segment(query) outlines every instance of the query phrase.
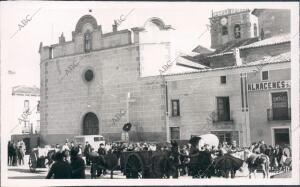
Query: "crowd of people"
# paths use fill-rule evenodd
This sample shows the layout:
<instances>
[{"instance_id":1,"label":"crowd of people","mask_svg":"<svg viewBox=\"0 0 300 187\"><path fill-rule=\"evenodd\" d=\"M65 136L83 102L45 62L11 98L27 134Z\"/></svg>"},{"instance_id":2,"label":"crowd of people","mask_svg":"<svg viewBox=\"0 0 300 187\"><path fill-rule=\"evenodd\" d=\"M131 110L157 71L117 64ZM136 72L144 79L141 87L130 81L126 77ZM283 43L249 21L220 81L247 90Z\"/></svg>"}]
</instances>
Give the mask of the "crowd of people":
<instances>
[{"instance_id":1,"label":"crowd of people","mask_svg":"<svg viewBox=\"0 0 300 187\"><path fill-rule=\"evenodd\" d=\"M131 143L120 142L112 143L100 144L98 148L94 149L87 141L84 146L80 144L76 145L74 142L66 140L62 146L58 144L54 146L54 153L52 159L54 162L50 167L50 169L46 178L53 178L57 179L64 178L85 178L85 165L91 165L91 175L94 166L92 162L92 158L99 155L114 154L120 156L123 151L168 151L170 152L169 156L175 161L171 163L176 167L176 169L181 176L187 175L193 173L193 163L198 164L195 159L199 152L204 152L209 153L212 157L214 159L221 156L230 154L240 158L236 154L241 153L245 148L239 147L235 140L228 144L225 142L220 143L218 147L211 146L207 144L201 147L194 146L189 143L182 145L177 145L175 146L169 143L160 144L143 142ZM265 144L263 140L253 144L246 149L252 152L254 156L258 157L263 154L268 156L270 159L270 165L272 170L279 171L286 165L286 162L291 162L291 150L289 146L285 145L272 147ZM26 148L23 141L16 142L8 142L8 165L15 166L24 164L24 157ZM97 176L104 175L107 173L105 169L97 169ZM254 158L252 162L255 162L256 158Z\"/></svg>"},{"instance_id":2,"label":"crowd of people","mask_svg":"<svg viewBox=\"0 0 300 187\"><path fill-rule=\"evenodd\" d=\"M250 151L259 155L262 154L266 155L269 157L270 161L270 166L272 171L278 172L284 170L286 170L287 166L290 167L292 159L291 158L291 149L289 145L275 145L274 147L270 145L268 146L263 142L265 141L259 141L258 143L254 142L250 147Z\"/></svg>"},{"instance_id":3,"label":"crowd of people","mask_svg":"<svg viewBox=\"0 0 300 187\"><path fill-rule=\"evenodd\" d=\"M26 148L25 144L23 140L18 140L20 141L9 141L8 144L8 166L13 166L24 165L24 158L26 150Z\"/></svg>"}]
</instances>

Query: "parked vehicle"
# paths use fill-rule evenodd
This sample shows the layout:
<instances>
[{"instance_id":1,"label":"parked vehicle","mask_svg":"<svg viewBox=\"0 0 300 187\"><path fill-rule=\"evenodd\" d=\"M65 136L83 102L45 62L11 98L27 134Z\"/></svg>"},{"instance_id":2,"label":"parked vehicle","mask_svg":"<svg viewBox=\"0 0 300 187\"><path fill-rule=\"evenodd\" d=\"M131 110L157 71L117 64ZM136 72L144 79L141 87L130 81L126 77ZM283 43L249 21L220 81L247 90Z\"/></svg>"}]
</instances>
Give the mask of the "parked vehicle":
<instances>
[{"instance_id":1,"label":"parked vehicle","mask_svg":"<svg viewBox=\"0 0 300 187\"><path fill-rule=\"evenodd\" d=\"M85 145L86 141L87 143L88 141L92 148L94 148L96 151L102 142L105 146L105 141L103 136L99 135L82 135L80 136L75 136L74 139L75 144L78 144Z\"/></svg>"}]
</instances>

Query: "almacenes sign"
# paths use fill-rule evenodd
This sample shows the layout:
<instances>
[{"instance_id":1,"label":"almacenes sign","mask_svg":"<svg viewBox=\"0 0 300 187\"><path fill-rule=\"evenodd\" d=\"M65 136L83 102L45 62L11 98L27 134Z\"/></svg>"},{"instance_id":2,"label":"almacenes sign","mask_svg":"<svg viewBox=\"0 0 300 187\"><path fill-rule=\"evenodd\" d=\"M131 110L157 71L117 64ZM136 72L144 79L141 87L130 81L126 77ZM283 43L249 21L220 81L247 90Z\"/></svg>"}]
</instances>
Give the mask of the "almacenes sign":
<instances>
[{"instance_id":1,"label":"almacenes sign","mask_svg":"<svg viewBox=\"0 0 300 187\"><path fill-rule=\"evenodd\" d=\"M252 83L248 84L248 91L259 91L264 90L281 89L290 88L291 86L290 80L280 80L282 81L265 82L256 83Z\"/></svg>"}]
</instances>

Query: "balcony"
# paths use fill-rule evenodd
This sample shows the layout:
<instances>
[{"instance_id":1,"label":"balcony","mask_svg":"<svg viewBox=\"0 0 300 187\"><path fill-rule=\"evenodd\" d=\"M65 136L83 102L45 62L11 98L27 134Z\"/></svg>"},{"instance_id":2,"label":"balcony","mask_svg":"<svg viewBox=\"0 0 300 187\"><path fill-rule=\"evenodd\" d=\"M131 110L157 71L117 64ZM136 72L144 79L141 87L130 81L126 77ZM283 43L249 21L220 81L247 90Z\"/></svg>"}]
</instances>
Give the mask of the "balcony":
<instances>
[{"instance_id":1,"label":"balcony","mask_svg":"<svg viewBox=\"0 0 300 187\"><path fill-rule=\"evenodd\" d=\"M213 124L218 125L216 124L232 125L234 121L232 117L233 115L232 113L234 112L230 111L230 113L226 115L218 115L218 114L215 110L214 113L213 111L209 117L210 121L211 120Z\"/></svg>"},{"instance_id":2,"label":"balcony","mask_svg":"<svg viewBox=\"0 0 300 187\"><path fill-rule=\"evenodd\" d=\"M267 115L268 121L272 121L289 120L290 122L291 118L291 108L274 108L272 109L267 109Z\"/></svg>"}]
</instances>

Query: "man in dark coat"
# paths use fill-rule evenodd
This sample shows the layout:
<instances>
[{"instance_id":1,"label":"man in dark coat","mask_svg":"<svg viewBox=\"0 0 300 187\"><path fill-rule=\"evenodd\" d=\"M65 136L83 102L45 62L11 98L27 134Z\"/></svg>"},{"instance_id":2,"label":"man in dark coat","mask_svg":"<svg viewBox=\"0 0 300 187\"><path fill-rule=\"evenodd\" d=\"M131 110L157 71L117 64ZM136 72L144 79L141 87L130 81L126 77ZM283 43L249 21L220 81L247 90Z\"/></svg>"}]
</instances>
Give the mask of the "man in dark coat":
<instances>
[{"instance_id":1,"label":"man in dark coat","mask_svg":"<svg viewBox=\"0 0 300 187\"><path fill-rule=\"evenodd\" d=\"M168 170L168 172L167 177L172 176L172 178L178 178L178 168L180 163L179 156L179 151L177 142L172 140L171 143L172 146L171 149L168 160L167 164Z\"/></svg>"},{"instance_id":2,"label":"man in dark coat","mask_svg":"<svg viewBox=\"0 0 300 187\"><path fill-rule=\"evenodd\" d=\"M70 164L69 164L63 160L63 154L59 152L57 152L55 156L55 162L51 167L46 177L46 179L51 179L54 174L54 179L70 179L71 177L71 172L72 172Z\"/></svg>"},{"instance_id":3,"label":"man in dark coat","mask_svg":"<svg viewBox=\"0 0 300 187\"><path fill-rule=\"evenodd\" d=\"M101 143L98 150L98 154L99 156L103 156L106 155L106 150L103 143ZM97 176L100 176L101 174L106 175L106 169L102 169L98 168L97 172ZM105 159L102 159L103 162L105 162ZM104 165L106 164L104 163L103 163Z\"/></svg>"},{"instance_id":4,"label":"man in dark coat","mask_svg":"<svg viewBox=\"0 0 300 187\"><path fill-rule=\"evenodd\" d=\"M199 149L199 145L198 145L200 138L198 137L192 137L189 142L191 145L190 151L189 154L190 161L189 166L189 175L192 175L193 178L196 178L198 175L199 167L198 162L199 164L199 156L200 154Z\"/></svg>"},{"instance_id":5,"label":"man in dark coat","mask_svg":"<svg viewBox=\"0 0 300 187\"><path fill-rule=\"evenodd\" d=\"M13 165L13 143L9 141L8 144L8 165Z\"/></svg>"},{"instance_id":6,"label":"man in dark coat","mask_svg":"<svg viewBox=\"0 0 300 187\"><path fill-rule=\"evenodd\" d=\"M72 171L71 178L76 179L84 179L85 177L85 165L84 161L78 154L79 151L78 148L73 148L71 151L71 167Z\"/></svg>"},{"instance_id":7,"label":"man in dark coat","mask_svg":"<svg viewBox=\"0 0 300 187\"><path fill-rule=\"evenodd\" d=\"M17 166L17 147L16 143L13 143L12 150L12 156L13 160L12 158L12 164L13 166Z\"/></svg>"},{"instance_id":8,"label":"man in dark coat","mask_svg":"<svg viewBox=\"0 0 300 187\"><path fill-rule=\"evenodd\" d=\"M103 143L101 143L98 150L98 154L101 155L106 155L106 150Z\"/></svg>"},{"instance_id":9,"label":"man in dark coat","mask_svg":"<svg viewBox=\"0 0 300 187\"><path fill-rule=\"evenodd\" d=\"M90 165L91 160L90 160L91 146L87 140L85 147L84 148L84 153L86 160L86 165Z\"/></svg>"}]
</instances>

